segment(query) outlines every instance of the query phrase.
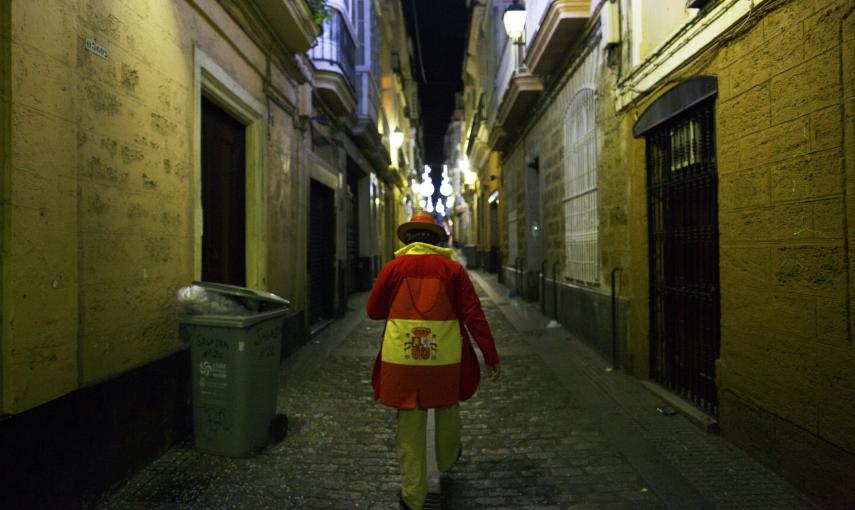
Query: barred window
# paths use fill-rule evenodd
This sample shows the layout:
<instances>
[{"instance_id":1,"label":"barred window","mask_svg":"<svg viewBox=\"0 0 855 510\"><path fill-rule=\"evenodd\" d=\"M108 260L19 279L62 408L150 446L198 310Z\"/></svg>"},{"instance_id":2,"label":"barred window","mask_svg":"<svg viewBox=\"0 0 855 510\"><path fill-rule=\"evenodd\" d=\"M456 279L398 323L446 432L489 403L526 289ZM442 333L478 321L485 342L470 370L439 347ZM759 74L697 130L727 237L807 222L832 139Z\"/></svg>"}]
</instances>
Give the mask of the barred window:
<instances>
[{"instance_id":1,"label":"barred window","mask_svg":"<svg viewBox=\"0 0 855 510\"><path fill-rule=\"evenodd\" d=\"M598 158L597 151L595 114L595 92L589 88L583 88L574 97L566 113L564 128L565 154L565 190L564 201L566 248L565 276L570 279L590 284L597 284L599 279L598 250L598 224L597 191Z\"/></svg>"}]
</instances>

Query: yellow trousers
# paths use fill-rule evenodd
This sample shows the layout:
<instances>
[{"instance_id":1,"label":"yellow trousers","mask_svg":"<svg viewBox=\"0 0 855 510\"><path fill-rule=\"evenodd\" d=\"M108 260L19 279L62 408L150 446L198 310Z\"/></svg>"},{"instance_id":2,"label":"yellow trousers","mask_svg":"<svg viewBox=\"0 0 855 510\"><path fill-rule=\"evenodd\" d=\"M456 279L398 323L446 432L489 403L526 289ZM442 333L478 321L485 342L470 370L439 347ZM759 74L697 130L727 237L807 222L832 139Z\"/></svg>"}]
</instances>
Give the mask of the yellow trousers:
<instances>
[{"instance_id":1,"label":"yellow trousers","mask_svg":"<svg viewBox=\"0 0 855 510\"><path fill-rule=\"evenodd\" d=\"M401 490L404 501L412 510L422 510L428 489L427 484L426 431L428 411L423 409L398 410L398 427L396 439L396 451L399 459L402 476ZM446 473L454 467L460 447L460 422L459 405L455 405L435 410L435 439L437 463L440 473Z\"/></svg>"}]
</instances>

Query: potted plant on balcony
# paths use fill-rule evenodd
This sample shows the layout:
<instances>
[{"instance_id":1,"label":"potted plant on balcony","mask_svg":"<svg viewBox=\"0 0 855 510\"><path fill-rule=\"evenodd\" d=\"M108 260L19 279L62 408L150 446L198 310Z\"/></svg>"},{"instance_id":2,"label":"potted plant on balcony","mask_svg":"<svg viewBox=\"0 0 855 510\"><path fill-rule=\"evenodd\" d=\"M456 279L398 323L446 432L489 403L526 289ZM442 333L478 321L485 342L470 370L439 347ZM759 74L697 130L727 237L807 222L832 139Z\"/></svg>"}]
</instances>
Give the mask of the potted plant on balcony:
<instances>
[{"instance_id":1,"label":"potted plant on balcony","mask_svg":"<svg viewBox=\"0 0 855 510\"><path fill-rule=\"evenodd\" d=\"M327 4L326 0L307 0L313 13L313 21L320 26L323 27L323 22L331 18L332 12L332 8Z\"/></svg>"}]
</instances>

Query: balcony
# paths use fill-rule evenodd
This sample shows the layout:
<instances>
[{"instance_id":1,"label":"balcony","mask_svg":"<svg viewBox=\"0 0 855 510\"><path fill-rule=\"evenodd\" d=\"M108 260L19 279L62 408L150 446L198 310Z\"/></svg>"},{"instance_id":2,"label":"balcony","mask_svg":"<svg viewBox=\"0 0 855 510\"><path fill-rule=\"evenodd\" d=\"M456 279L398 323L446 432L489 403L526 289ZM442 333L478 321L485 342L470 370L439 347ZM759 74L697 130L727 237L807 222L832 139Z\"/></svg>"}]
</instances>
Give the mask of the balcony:
<instances>
[{"instance_id":1,"label":"balcony","mask_svg":"<svg viewBox=\"0 0 855 510\"><path fill-rule=\"evenodd\" d=\"M337 11L332 18L324 22L322 33L313 46L309 51L309 55L315 67L315 85L322 100L336 116L347 116L352 113L357 103L354 90L355 76L355 55L356 47L352 36L341 13Z\"/></svg>"},{"instance_id":2,"label":"balcony","mask_svg":"<svg viewBox=\"0 0 855 510\"><path fill-rule=\"evenodd\" d=\"M319 27L313 20L313 14L306 0L252 0L259 12L268 22L272 29L288 50L296 54L302 54L308 50L319 33Z\"/></svg>"},{"instance_id":3,"label":"balcony","mask_svg":"<svg viewBox=\"0 0 855 510\"><path fill-rule=\"evenodd\" d=\"M524 124L524 116L530 111L544 87L539 77L531 73L524 64L524 46L520 44L513 44L507 43L497 71L495 86L490 100L488 117L491 127L488 144L492 150L502 150L520 125Z\"/></svg>"},{"instance_id":4,"label":"balcony","mask_svg":"<svg viewBox=\"0 0 855 510\"><path fill-rule=\"evenodd\" d=\"M371 124L376 127L378 119L379 103L379 94L377 84L372 72L367 69L357 71L357 82L358 102L357 115L359 119L366 119Z\"/></svg>"},{"instance_id":5,"label":"balcony","mask_svg":"<svg viewBox=\"0 0 855 510\"><path fill-rule=\"evenodd\" d=\"M568 53L579 39L583 32L591 13L591 0L553 0L546 10L539 27L528 47L526 59L526 67L534 74L541 76L547 75L554 71L561 63L566 61Z\"/></svg>"},{"instance_id":6,"label":"balcony","mask_svg":"<svg viewBox=\"0 0 855 510\"><path fill-rule=\"evenodd\" d=\"M375 168L384 168L391 164L391 159L378 129L379 125L386 122L381 118L383 114L380 105L380 96L377 84L370 66L360 66L356 72L356 90L358 98L355 117L351 119L348 124L350 132L356 144L363 149L365 155L372 163Z\"/></svg>"}]
</instances>

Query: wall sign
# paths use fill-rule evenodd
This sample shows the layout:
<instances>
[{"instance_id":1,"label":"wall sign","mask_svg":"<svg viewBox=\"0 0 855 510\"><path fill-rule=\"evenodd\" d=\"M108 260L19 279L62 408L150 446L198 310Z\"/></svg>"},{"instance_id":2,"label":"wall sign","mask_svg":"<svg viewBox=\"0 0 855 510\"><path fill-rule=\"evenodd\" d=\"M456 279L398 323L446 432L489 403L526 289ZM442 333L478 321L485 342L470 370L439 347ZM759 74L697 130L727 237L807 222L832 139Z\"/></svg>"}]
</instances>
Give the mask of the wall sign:
<instances>
[{"instance_id":1,"label":"wall sign","mask_svg":"<svg viewBox=\"0 0 855 510\"><path fill-rule=\"evenodd\" d=\"M85 41L85 48L90 52L102 58L107 59L109 54L108 50L93 39L87 38Z\"/></svg>"}]
</instances>

